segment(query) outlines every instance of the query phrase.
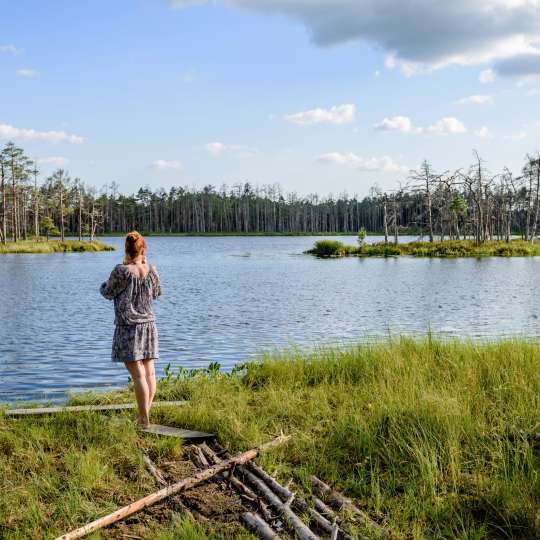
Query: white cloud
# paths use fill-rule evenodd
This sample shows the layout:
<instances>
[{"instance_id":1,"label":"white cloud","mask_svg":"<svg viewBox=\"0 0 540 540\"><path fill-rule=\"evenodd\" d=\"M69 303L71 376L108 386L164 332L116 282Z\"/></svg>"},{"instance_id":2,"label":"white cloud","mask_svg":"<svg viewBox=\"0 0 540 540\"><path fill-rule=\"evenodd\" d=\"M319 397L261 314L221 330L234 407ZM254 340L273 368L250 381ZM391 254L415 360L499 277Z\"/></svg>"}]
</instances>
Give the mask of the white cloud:
<instances>
[{"instance_id":1,"label":"white cloud","mask_svg":"<svg viewBox=\"0 0 540 540\"><path fill-rule=\"evenodd\" d=\"M258 150L244 145L228 144L220 142L212 142L205 145L205 149L212 155L216 157L223 155L228 155L232 157L239 158L247 158L252 157L258 153Z\"/></svg>"},{"instance_id":2,"label":"white cloud","mask_svg":"<svg viewBox=\"0 0 540 540\"><path fill-rule=\"evenodd\" d=\"M395 163L389 156L365 158L362 157L350 152L348 153L331 152L331 153L322 154L316 159L322 163L328 163L347 167L358 170L369 171L398 172L403 173L408 171L408 168L402 165Z\"/></svg>"},{"instance_id":3,"label":"white cloud","mask_svg":"<svg viewBox=\"0 0 540 540\"><path fill-rule=\"evenodd\" d=\"M49 157L41 158L37 160L38 164L43 165L50 165L56 167L62 168L66 166L67 165L69 161L67 158L59 156L51 156Z\"/></svg>"},{"instance_id":4,"label":"white cloud","mask_svg":"<svg viewBox=\"0 0 540 540\"><path fill-rule=\"evenodd\" d=\"M27 128L19 128L6 124L0 123L0 139L26 140L33 141L39 141L57 143L62 142L66 142L74 144L81 144L86 140L82 137L77 135L67 133L63 131L39 131Z\"/></svg>"},{"instance_id":5,"label":"white cloud","mask_svg":"<svg viewBox=\"0 0 540 540\"><path fill-rule=\"evenodd\" d=\"M213 142L205 145L206 150L213 155L216 156L220 155L225 149L225 145L223 143L217 142Z\"/></svg>"},{"instance_id":6,"label":"white cloud","mask_svg":"<svg viewBox=\"0 0 540 540\"><path fill-rule=\"evenodd\" d=\"M505 141L506 140L522 140L526 138L528 134L524 131L520 131L504 136Z\"/></svg>"},{"instance_id":7,"label":"white cloud","mask_svg":"<svg viewBox=\"0 0 540 540\"><path fill-rule=\"evenodd\" d=\"M287 115L285 119L290 122L300 125L325 124L334 124L339 125L352 123L355 121L356 113L356 106L353 104L342 104L344 105L334 106L329 109L319 108Z\"/></svg>"},{"instance_id":8,"label":"white cloud","mask_svg":"<svg viewBox=\"0 0 540 540\"><path fill-rule=\"evenodd\" d=\"M17 75L22 77L33 78L37 77L40 74L37 70L25 68L20 68L22 69L17 69L16 72Z\"/></svg>"},{"instance_id":9,"label":"white cloud","mask_svg":"<svg viewBox=\"0 0 540 540\"><path fill-rule=\"evenodd\" d=\"M530 97L538 95L540 95L540 87L538 88L534 88L530 89L526 92L526 96Z\"/></svg>"},{"instance_id":10,"label":"white cloud","mask_svg":"<svg viewBox=\"0 0 540 540\"><path fill-rule=\"evenodd\" d=\"M488 139L493 138L493 136L489 129L485 126L484 126L474 132L475 135L480 138Z\"/></svg>"},{"instance_id":11,"label":"white cloud","mask_svg":"<svg viewBox=\"0 0 540 540\"><path fill-rule=\"evenodd\" d=\"M381 122L374 125L374 128L381 131L421 134L422 133L447 134L456 134L465 133L467 130L461 121L453 117L444 117L431 126L427 127L415 127L409 117L403 116L396 116L389 118L384 118Z\"/></svg>"},{"instance_id":12,"label":"white cloud","mask_svg":"<svg viewBox=\"0 0 540 540\"><path fill-rule=\"evenodd\" d=\"M461 105L474 104L472 105L492 104L494 100L491 95L470 95L472 96L465 97L455 101L455 104Z\"/></svg>"},{"instance_id":13,"label":"white cloud","mask_svg":"<svg viewBox=\"0 0 540 540\"><path fill-rule=\"evenodd\" d=\"M444 117L437 122L431 126L427 128L428 132L440 134L461 134L466 132L467 130L461 121L456 118L452 117Z\"/></svg>"},{"instance_id":14,"label":"white cloud","mask_svg":"<svg viewBox=\"0 0 540 540\"><path fill-rule=\"evenodd\" d=\"M170 5L177 8L197 4L218 2L271 14L282 14L300 22L310 30L314 41L321 46L357 41L365 42L385 52L387 68L396 68L409 75L421 71L437 69L450 65L479 65L490 63L498 74L511 76L523 73L540 72L540 47L538 43L540 32L540 4L539 0L426 0L405 1L389 0L169 0Z\"/></svg>"},{"instance_id":15,"label":"white cloud","mask_svg":"<svg viewBox=\"0 0 540 540\"><path fill-rule=\"evenodd\" d=\"M478 79L482 84L486 84L493 83L495 80L495 74L493 70L494 69L489 68L484 70L480 72Z\"/></svg>"},{"instance_id":16,"label":"white cloud","mask_svg":"<svg viewBox=\"0 0 540 540\"><path fill-rule=\"evenodd\" d=\"M167 171L171 170L178 171L182 170L182 163L177 160L167 160L159 159L151 162L151 167L157 170L162 171Z\"/></svg>"},{"instance_id":17,"label":"white cloud","mask_svg":"<svg viewBox=\"0 0 540 540\"><path fill-rule=\"evenodd\" d=\"M412 129L412 124L410 118L405 116L396 116L388 118L384 118L381 122L374 125L375 129L383 131L393 131L410 132Z\"/></svg>"},{"instance_id":18,"label":"white cloud","mask_svg":"<svg viewBox=\"0 0 540 540\"><path fill-rule=\"evenodd\" d=\"M12 44L6 44L4 45L0 45L0 53L3 53L16 54L22 51L19 49Z\"/></svg>"}]
</instances>

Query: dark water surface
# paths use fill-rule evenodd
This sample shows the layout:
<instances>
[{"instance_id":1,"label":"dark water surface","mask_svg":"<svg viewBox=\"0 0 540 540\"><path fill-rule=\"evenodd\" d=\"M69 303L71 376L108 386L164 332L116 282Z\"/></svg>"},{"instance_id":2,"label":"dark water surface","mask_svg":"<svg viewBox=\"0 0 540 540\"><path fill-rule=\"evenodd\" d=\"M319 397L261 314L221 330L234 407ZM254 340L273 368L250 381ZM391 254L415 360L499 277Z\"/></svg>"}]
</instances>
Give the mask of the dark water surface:
<instances>
[{"instance_id":1,"label":"dark water surface","mask_svg":"<svg viewBox=\"0 0 540 540\"><path fill-rule=\"evenodd\" d=\"M149 260L158 266L165 294L155 304L161 343L160 375L167 362L174 366L197 367L216 361L227 369L261 351L292 345L311 346L321 343L344 343L387 334L425 334L428 329L438 335L483 338L520 335L540 337L540 258L435 259L391 258L321 260L301 254L313 244L315 237L170 237L149 239ZM66 391L123 386L128 381L124 367L110 362L110 344L113 331L113 306L99 295L98 288L122 256L122 238L106 240L121 249L117 252L34 255L4 255L0 257L0 401L64 399ZM354 244L354 236L343 240Z\"/></svg>"}]
</instances>

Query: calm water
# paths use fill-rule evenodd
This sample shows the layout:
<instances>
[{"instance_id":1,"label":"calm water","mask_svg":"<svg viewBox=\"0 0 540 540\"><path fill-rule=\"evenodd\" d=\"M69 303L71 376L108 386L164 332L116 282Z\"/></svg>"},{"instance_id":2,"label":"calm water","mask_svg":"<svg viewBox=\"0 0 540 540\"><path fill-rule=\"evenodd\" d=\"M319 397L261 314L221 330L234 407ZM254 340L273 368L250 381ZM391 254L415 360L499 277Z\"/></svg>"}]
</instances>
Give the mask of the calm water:
<instances>
[{"instance_id":1,"label":"calm water","mask_svg":"<svg viewBox=\"0 0 540 540\"><path fill-rule=\"evenodd\" d=\"M200 367L216 360L227 369L259 352L293 344L312 346L323 342L343 343L389 333L424 334L430 329L436 334L479 338L520 335L540 336L540 258L434 260L424 259L362 259L320 260L301 254L314 243L314 237L281 237L259 238L242 237L194 238L150 238L149 260L158 266L165 294L155 304L161 341L160 373L169 361L173 366ZM113 329L113 306L99 295L98 288L122 256L121 251L92 254L10 255L0 257L0 402L33 399L62 400L66 391L100 387L104 388L124 385L128 379L123 366L110 363L110 345ZM122 238L108 240L121 249ZM354 243L354 236L343 240Z\"/></svg>"}]
</instances>

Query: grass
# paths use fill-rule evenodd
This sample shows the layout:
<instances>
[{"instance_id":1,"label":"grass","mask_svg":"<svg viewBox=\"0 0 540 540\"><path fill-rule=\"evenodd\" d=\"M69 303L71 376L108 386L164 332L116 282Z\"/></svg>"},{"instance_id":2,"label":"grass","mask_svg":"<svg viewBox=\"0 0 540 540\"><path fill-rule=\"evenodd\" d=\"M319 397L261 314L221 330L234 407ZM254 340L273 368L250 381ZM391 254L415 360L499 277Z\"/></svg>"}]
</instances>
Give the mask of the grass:
<instances>
[{"instance_id":1,"label":"grass","mask_svg":"<svg viewBox=\"0 0 540 540\"><path fill-rule=\"evenodd\" d=\"M16 242L8 242L5 244L0 244L0 254L36 254L55 253L78 252L88 252L113 251L115 248L99 241L59 240L53 240L49 241L41 240L25 240Z\"/></svg>"},{"instance_id":2,"label":"grass","mask_svg":"<svg viewBox=\"0 0 540 540\"><path fill-rule=\"evenodd\" d=\"M379 257L400 256L449 258L462 257L509 257L540 256L540 243L532 243L521 240L513 240L509 242L499 241L489 241L479 245L471 240L451 240L431 242L413 242L398 244L386 243L363 244L362 246L346 245L336 240L320 240L315 243L314 248L305 252L322 258L330 258L350 256L367 257L375 256Z\"/></svg>"},{"instance_id":3,"label":"grass","mask_svg":"<svg viewBox=\"0 0 540 540\"><path fill-rule=\"evenodd\" d=\"M540 430L540 343L515 340L481 344L471 342L426 340L420 341L404 338L340 349L322 349L307 353L291 350L247 364L230 375L221 373L215 364L208 370L167 372L158 390L158 399L190 399L187 406L157 410L152 421L212 432L233 451L245 450L282 432L294 435L291 442L260 457L261 464L283 481L292 478L308 492L311 473L344 491L374 518L386 524L394 539L531 539L540 537L540 446L526 439L509 440L508 432ZM183 452L179 442L139 435L125 414L79 413L36 418L0 418L0 538L51 538L155 489L155 485L142 466L141 447L149 447L150 454L175 459ZM147 538L218 538L204 529L178 520L163 524ZM72 397L73 404L132 400L129 389L107 394L85 394Z\"/></svg>"}]
</instances>

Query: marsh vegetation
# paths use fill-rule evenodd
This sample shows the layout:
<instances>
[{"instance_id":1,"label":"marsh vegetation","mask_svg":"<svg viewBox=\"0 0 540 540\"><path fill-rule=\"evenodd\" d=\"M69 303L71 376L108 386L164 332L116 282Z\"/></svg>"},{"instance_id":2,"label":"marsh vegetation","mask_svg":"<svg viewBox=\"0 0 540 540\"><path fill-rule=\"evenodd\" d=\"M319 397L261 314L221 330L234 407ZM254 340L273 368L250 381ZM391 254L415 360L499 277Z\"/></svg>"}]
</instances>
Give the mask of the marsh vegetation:
<instances>
[{"instance_id":1,"label":"marsh vegetation","mask_svg":"<svg viewBox=\"0 0 540 540\"><path fill-rule=\"evenodd\" d=\"M540 403L539 344L520 340L485 343L402 339L341 349L321 349L311 353L292 350L241 366L229 374L221 372L217 363L204 370L168 370L159 388L159 400L188 399L188 406L155 410L154 422L212 432L232 451L247 449L282 431L294 436L290 443L260 458L261 464L285 482L291 477L300 488L310 491L308 476L313 473L344 491L397 539L488 538L537 538L540 533L538 510L540 503L540 448L527 434L539 429ZM16 419L0 416L0 489L0 529L4 538L50 537L102 515L154 489L151 478L144 470L141 449L146 448L157 462L181 458L182 444L138 434L127 413L67 413L48 417ZM150 529L139 528L137 534L145 538L174 538L192 524L173 521L170 513L145 516ZM106 394L86 394L72 397L71 404L130 401L129 389ZM217 533L203 523L195 527L200 538L215 538Z\"/></svg>"},{"instance_id":2,"label":"marsh vegetation","mask_svg":"<svg viewBox=\"0 0 540 540\"><path fill-rule=\"evenodd\" d=\"M429 242L388 243L382 242L367 244L362 242L359 246L348 245L336 240L325 240L316 241L314 247L305 253L322 258L332 258L352 256L363 257L389 257L400 256L449 258L460 257L515 257L540 256L540 245L521 240L501 241L487 241L479 244L471 240L452 240Z\"/></svg>"},{"instance_id":3,"label":"marsh vegetation","mask_svg":"<svg viewBox=\"0 0 540 540\"><path fill-rule=\"evenodd\" d=\"M4 244L0 244L0 254L26 254L35 253L39 254L48 253L85 252L114 251L114 247L99 241L59 240L55 240L47 241L41 238L39 241L33 240L21 240L17 242L11 242Z\"/></svg>"}]
</instances>

